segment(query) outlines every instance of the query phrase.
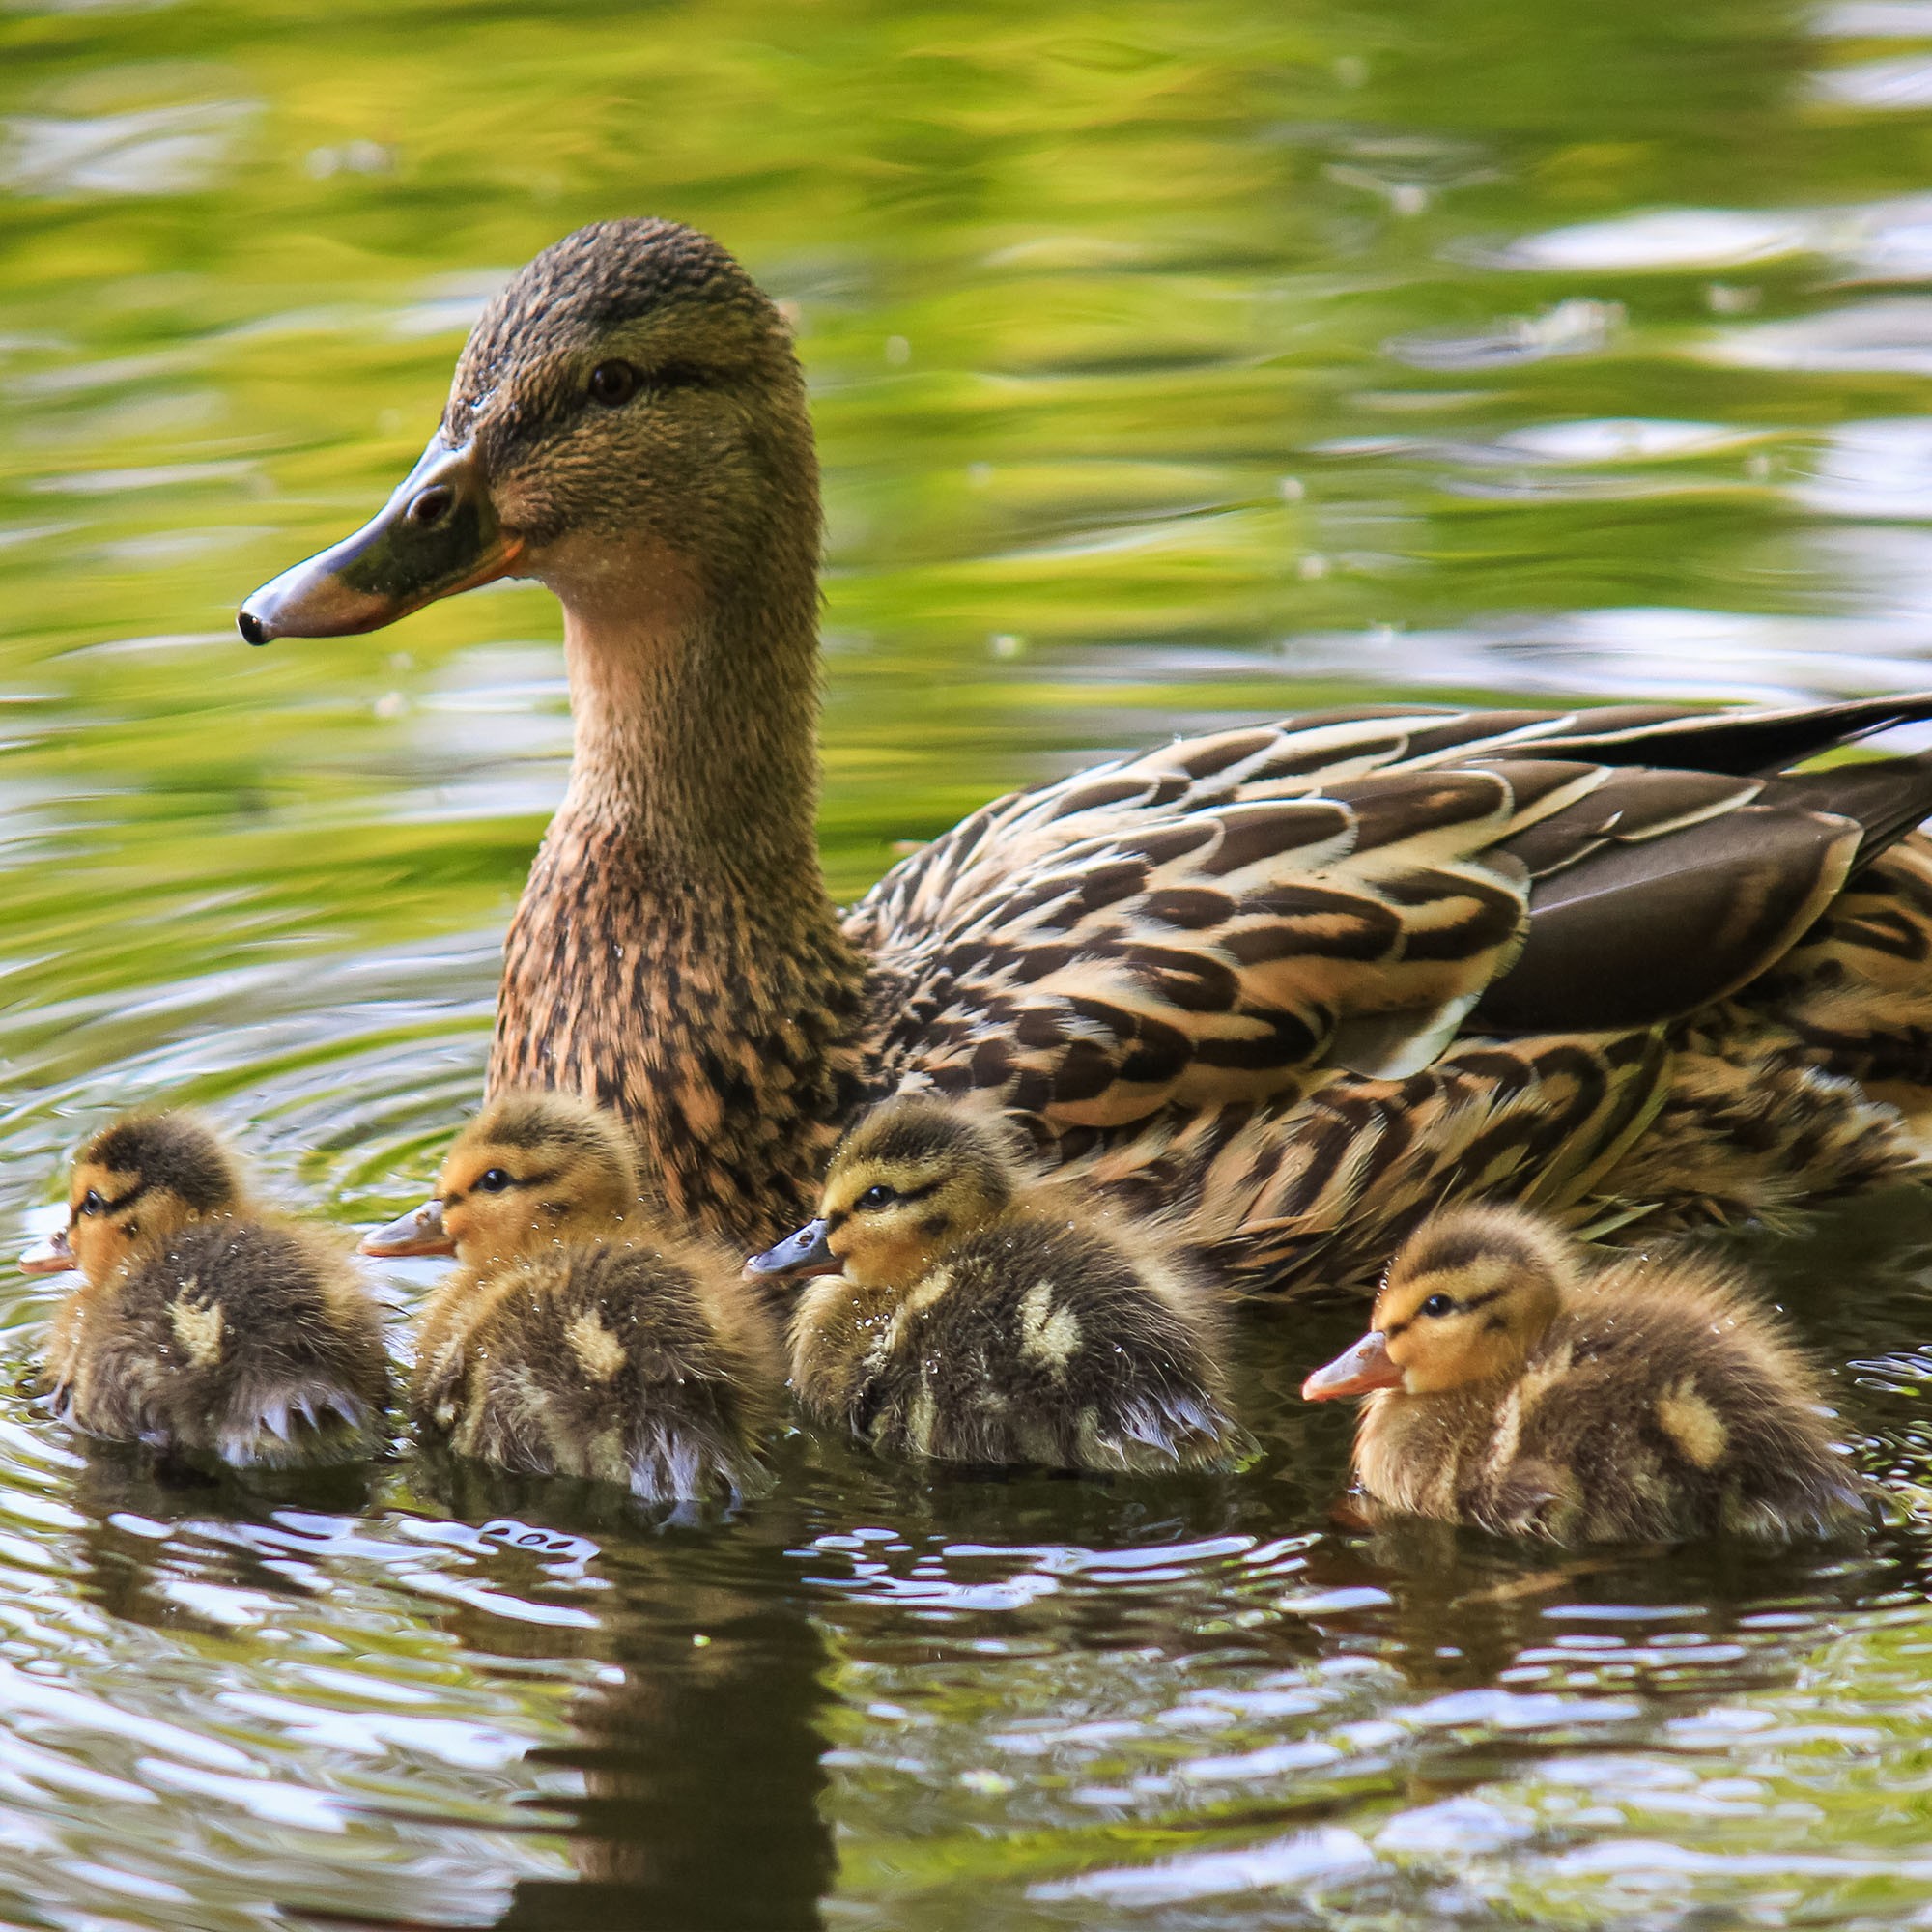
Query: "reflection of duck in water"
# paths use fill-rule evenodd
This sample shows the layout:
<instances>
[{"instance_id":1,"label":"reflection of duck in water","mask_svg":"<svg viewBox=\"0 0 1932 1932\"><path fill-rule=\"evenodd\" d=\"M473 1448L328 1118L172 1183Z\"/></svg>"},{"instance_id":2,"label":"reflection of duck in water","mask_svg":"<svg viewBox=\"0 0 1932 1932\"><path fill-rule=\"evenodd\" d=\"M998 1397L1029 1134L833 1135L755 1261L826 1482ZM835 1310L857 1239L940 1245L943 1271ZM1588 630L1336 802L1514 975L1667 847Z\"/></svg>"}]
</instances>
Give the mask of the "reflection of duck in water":
<instances>
[{"instance_id":1,"label":"reflection of duck in water","mask_svg":"<svg viewBox=\"0 0 1932 1932\"><path fill-rule=\"evenodd\" d=\"M1772 1539L1842 1530L1868 1516L1864 1491L1827 1428L1819 1379L1772 1315L1737 1277L1705 1262L1623 1258L1586 1273L1576 1242L1520 1209L1463 1208L1427 1221L1396 1256L1375 1304L1372 1332L1303 1385L1310 1401L1366 1393L1354 1452L1362 1488L1387 1509L1566 1541L1686 1538L1722 1532Z\"/></svg>"},{"instance_id":2,"label":"reflection of duck in water","mask_svg":"<svg viewBox=\"0 0 1932 1932\"><path fill-rule=\"evenodd\" d=\"M815 835L819 494L805 384L781 315L722 246L677 224L634 219L590 226L547 249L497 296L468 341L439 433L389 506L364 530L256 593L241 616L251 639L360 632L505 573L541 578L564 603L577 762L509 935L490 1080L594 1094L625 1114L672 1215L748 1248L806 1214L831 1146L867 1101L918 1075L1022 1117L1046 1159L1181 1218L1182 1238L1251 1288L1278 1291L1373 1268L1426 1208L1472 1192L1707 1203L1721 1212L1886 1179L1912 1158L1897 1113L1843 1080L1927 1082L1932 996L1932 847L1908 832L1932 807L1932 767L1911 758L1794 773L1794 766L1883 724L1932 714L1922 695L1777 714L1700 715L1671 706L1474 713L1380 706L1307 715L1179 742L994 802L896 867L842 920L825 895Z\"/></svg>"},{"instance_id":3,"label":"reflection of duck in water","mask_svg":"<svg viewBox=\"0 0 1932 1932\"><path fill-rule=\"evenodd\" d=\"M866 1646L852 1632L836 1657L824 1638L828 1606L800 1591L796 1552L825 1526L777 1499L735 1526L727 1540L627 1538L620 1562L601 1564L595 1631L573 1631L556 1654L596 1661L595 1678L567 1708L571 1736L547 1743L540 1756L553 1771L577 1771L583 1787L575 1799L560 1784L543 1798L551 1831L576 1869L569 1879L523 1879L498 1923L504 1932L555 1932L572 1927L739 1928L752 1932L820 1932L820 1897L832 1889L838 1864L823 1802L829 1776L821 1764L839 1674ZM469 1654L488 1655L502 1648L501 1619L453 1602L440 1610L444 1626ZM509 1563L491 1568L493 1590L514 1594L543 1575Z\"/></svg>"},{"instance_id":4,"label":"reflection of duck in water","mask_svg":"<svg viewBox=\"0 0 1932 1932\"><path fill-rule=\"evenodd\" d=\"M380 1448L388 1379L380 1310L348 1258L324 1232L257 1209L247 1201L236 1161L210 1127L190 1114L168 1113L126 1119L93 1137L74 1163L68 1227L20 1259L30 1273L80 1272L82 1279L55 1315L43 1372L57 1414L87 1435L144 1443L163 1452L203 1452L235 1464L278 1466L355 1460Z\"/></svg>"},{"instance_id":5,"label":"reflection of duck in water","mask_svg":"<svg viewBox=\"0 0 1932 1932\"><path fill-rule=\"evenodd\" d=\"M809 1410L890 1454L977 1464L1032 1463L1114 1472L1232 1467L1238 1431L1226 1411L1218 1325L1208 1293L1171 1263L1151 1229L1123 1235L1079 1211L1067 1193L1030 1179L1009 1130L932 1098L899 1095L861 1120L833 1157L817 1221L749 1264L754 1274L809 1274L791 1333L793 1384Z\"/></svg>"},{"instance_id":6,"label":"reflection of duck in water","mask_svg":"<svg viewBox=\"0 0 1932 1932\"><path fill-rule=\"evenodd\" d=\"M418 1425L461 1453L520 1472L621 1482L645 1502L693 1501L764 1487L757 1442L771 1421L781 1369L773 1322L733 1262L701 1242L669 1236L640 1209L638 1169L622 1123L571 1095L512 1094L495 1098L450 1148L435 1200L364 1240L369 1255L455 1254L460 1265L432 1294L419 1321L410 1404Z\"/></svg>"}]
</instances>

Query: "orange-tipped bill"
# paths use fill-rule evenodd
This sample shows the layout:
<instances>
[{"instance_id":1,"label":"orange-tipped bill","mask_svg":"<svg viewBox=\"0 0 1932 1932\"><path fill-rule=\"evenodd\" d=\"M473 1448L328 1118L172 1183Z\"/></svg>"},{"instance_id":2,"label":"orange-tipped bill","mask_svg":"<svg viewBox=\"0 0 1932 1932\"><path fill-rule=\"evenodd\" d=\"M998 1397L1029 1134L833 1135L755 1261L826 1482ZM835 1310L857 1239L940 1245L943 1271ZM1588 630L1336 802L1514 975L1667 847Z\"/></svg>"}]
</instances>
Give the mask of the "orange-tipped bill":
<instances>
[{"instance_id":1,"label":"orange-tipped bill","mask_svg":"<svg viewBox=\"0 0 1932 1932\"><path fill-rule=\"evenodd\" d=\"M23 1252L18 1259L18 1267L25 1273L41 1275L57 1274L72 1270L77 1264L69 1242L68 1229L63 1226Z\"/></svg>"},{"instance_id":2,"label":"orange-tipped bill","mask_svg":"<svg viewBox=\"0 0 1932 1932\"><path fill-rule=\"evenodd\" d=\"M362 1238L359 1251L366 1256L388 1258L419 1256L447 1256L456 1253L455 1243L444 1227L441 1200L433 1199Z\"/></svg>"},{"instance_id":3,"label":"orange-tipped bill","mask_svg":"<svg viewBox=\"0 0 1932 1932\"><path fill-rule=\"evenodd\" d=\"M1301 1395L1306 1402L1335 1400L1400 1385L1404 1373L1389 1357L1381 1331L1370 1331L1335 1360L1311 1374L1302 1384Z\"/></svg>"}]
</instances>

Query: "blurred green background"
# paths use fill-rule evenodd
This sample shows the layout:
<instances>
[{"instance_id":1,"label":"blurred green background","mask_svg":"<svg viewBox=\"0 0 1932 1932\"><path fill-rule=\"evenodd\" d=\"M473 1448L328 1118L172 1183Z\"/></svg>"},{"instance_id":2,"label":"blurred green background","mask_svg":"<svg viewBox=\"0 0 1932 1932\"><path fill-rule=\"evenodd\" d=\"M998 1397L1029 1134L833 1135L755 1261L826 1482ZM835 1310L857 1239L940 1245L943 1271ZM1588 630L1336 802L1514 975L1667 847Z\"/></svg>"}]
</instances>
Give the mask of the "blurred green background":
<instances>
[{"instance_id":1,"label":"blurred green background","mask_svg":"<svg viewBox=\"0 0 1932 1932\"><path fill-rule=\"evenodd\" d=\"M310 8L19 6L1 15L0 698L6 723L14 1065L20 1083L183 1037L179 1020L83 1046L75 1028L120 1025L135 987L178 1003L214 975L285 976L290 956L405 945L499 923L561 775L554 611L532 587L467 599L371 639L244 652L228 626L248 587L361 519L420 447L475 306L523 258L584 218L656 211L714 229L796 310L824 439L830 513L826 849L843 892L996 788L1146 736L1366 690L1757 696L1917 682L1932 441L1913 414L1932 354L1932 316L1907 289L1932 266L1932 202L1912 192L1928 122L1912 96L1914 9L1628 5L1557 23L1509 0L1347 7L946 8L788 5Z\"/></svg>"},{"instance_id":2,"label":"blurred green background","mask_svg":"<svg viewBox=\"0 0 1932 1932\"><path fill-rule=\"evenodd\" d=\"M351 1221L413 1199L479 1085L498 933L563 776L568 738L555 608L534 587L493 587L369 638L246 649L231 618L250 587L361 521L413 460L477 306L528 254L584 219L661 213L714 231L797 316L829 493L825 854L842 894L995 791L1172 732L1351 697L1821 696L1932 683L1932 9L1918 0L1643 0L1562 10L1525 0L712 1L708 4L0 0L0 1216L11 1234L52 1199L59 1157L105 1109L166 1094L211 1102L284 1186ZM1331 1525L1342 1424L1301 1415L1291 1392L1329 1331L1249 1337L1264 1470L1209 1490L921 1484L795 1441L781 1502L716 1534L656 1537L605 1504L438 1486L405 1463L357 1495L179 1495L60 1435L17 1393L0 1402L0 1890L20 1924L258 1926L313 1908L370 1923L808 1923L827 1887L838 1924L1546 1925L1643 1928L1932 1923L1921 1539L1903 1527L1875 1554L1559 1565L1495 1549L1367 1548ZM1761 1256L1832 1366L1871 1464L1922 1480L1928 1222L1897 1202ZM0 1312L23 1367L48 1303L22 1286Z\"/></svg>"}]
</instances>

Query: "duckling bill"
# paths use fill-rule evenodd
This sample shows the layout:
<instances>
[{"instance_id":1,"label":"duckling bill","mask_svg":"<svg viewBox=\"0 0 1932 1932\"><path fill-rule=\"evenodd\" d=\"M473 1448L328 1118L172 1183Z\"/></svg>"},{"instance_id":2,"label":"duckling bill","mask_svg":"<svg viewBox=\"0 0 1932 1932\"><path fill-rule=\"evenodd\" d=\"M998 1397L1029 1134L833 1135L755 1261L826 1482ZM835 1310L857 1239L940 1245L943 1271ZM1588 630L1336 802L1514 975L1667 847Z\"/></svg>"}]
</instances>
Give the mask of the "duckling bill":
<instances>
[{"instance_id":1,"label":"duckling bill","mask_svg":"<svg viewBox=\"0 0 1932 1932\"><path fill-rule=\"evenodd\" d=\"M237 1161L211 1127L193 1115L176 1112L121 1120L93 1138L74 1162L68 1226L19 1259L25 1272L81 1274L54 1319L43 1376L56 1413L77 1430L99 1437L139 1442L162 1453L209 1455L239 1466L323 1463L364 1457L380 1447L389 1379L379 1308L348 1259L324 1233L252 1207Z\"/></svg>"},{"instance_id":2,"label":"duckling bill","mask_svg":"<svg viewBox=\"0 0 1932 1932\"><path fill-rule=\"evenodd\" d=\"M1230 1468L1244 1443L1227 1406L1218 1324L1207 1295L1170 1261L1151 1227L1130 1241L1031 1177L1005 1127L931 1098L908 1094L888 1101L860 1122L834 1156L817 1220L748 1264L748 1273L805 1280L790 1330L792 1384L811 1413L893 1456L982 1465L1030 1463L1105 1473Z\"/></svg>"},{"instance_id":3,"label":"duckling bill","mask_svg":"<svg viewBox=\"0 0 1932 1932\"><path fill-rule=\"evenodd\" d=\"M1396 1257L1376 1301L1371 1332L1303 1383L1308 1401L1365 1396L1354 1447L1356 1476L1371 1498L1396 1511L1560 1541L1672 1540L1724 1533L1771 1541L1844 1530L1869 1516L1868 1494L1829 1432L1821 1380L1773 1315L1737 1274L1698 1260L1654 1263L1634 1255L1586 1273L1577 1242L1535 1216L1509 1208L1476 1208L1446 1211L1422 1224Z\"/></svg>"},{"instance_id":4,"label":"duckling bill","mask_svg":"<svg viewBox=\"0 0 1932 1932\"><path fill-rule=\"evenodd\" d=\"M379 1256L454 1254L460 1265L431 1295L418 1323L410 1406L420 1428L460 1454L521 1472L617 1482L654 1505L740 1496L767 1486L758 1442L770 1424L781 1370L772 1320L724 1254L668 1233L642 1208L635 1154L620 1122L572 1095L515 1093L496 1098L451 1146L434 1200L367 1238L363 1252Z\"/></svg>"}]
</instances>

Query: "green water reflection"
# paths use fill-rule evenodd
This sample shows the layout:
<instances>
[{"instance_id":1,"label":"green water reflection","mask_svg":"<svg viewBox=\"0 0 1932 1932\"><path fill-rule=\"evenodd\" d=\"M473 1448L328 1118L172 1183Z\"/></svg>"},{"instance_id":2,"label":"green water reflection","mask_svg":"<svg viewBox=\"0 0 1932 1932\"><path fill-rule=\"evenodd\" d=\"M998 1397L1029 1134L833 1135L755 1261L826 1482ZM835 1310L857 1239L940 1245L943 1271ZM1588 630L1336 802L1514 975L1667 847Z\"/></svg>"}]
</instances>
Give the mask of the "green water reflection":
<instances>
[{"instance_id":1,"label":"green water reflection","mask_svg":"<svg viewBox=\"0 0 1932 1932\"><path fill-rule=\"evenodd\" d=\"M0 0L0 1217L11 1231L49 1197L57 1157L103 1109L162 1093L203 1099L247 1139L273 1183L367 1221L413 1199L480 1082L498 932L562 776L567 735L554 607L527 586L472 595L371 638L247 651L231 629L240 595L363 518L422 446L469 315L509 269L581 220L659 212L714 229L797 314L829 487L825 854L842 893L998 789L1179 728L1380 695L1776 697L1932 684L1932 14L1913 0L1541 7L1527 0L595 4ZM1350 1328L1349 1310L1258 1318L1244 1334L1247 1406L1268 1456L1238 1483L919 1482L834 1444L789 1440L780 1499L726 1526L655 1531L610 1497L401 1461L346 1479L180 1491L0 1393L0 1910L41 1926L1065 1924L1679 1927L1932 1924L1931 1545L1932 1214L1903 1196L1786 1239L1750 1236L1902 1503L1874 1547L1762 1559L1697 1551L1566 1561L1470 1539L1356 1535L1332 1520L1347 1419L1299 1409L1293 1386ZM23 1282L0 1305L14 1365L30 1356L47 1301Z\"/></svg>"}]
</instances>

